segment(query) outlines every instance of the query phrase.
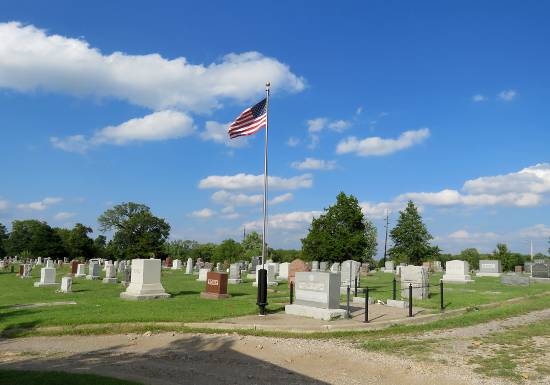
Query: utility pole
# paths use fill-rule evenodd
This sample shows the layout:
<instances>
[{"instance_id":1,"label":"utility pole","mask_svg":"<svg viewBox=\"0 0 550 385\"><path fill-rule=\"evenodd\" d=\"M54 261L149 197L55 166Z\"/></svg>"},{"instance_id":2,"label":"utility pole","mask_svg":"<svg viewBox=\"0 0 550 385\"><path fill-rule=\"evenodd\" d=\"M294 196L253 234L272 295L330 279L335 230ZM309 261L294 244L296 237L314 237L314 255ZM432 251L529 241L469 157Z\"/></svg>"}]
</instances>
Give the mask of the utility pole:
<instances>
[{"instance_id":1,"label":"utility pole","mask_svg":"<svg viewBox=\"0 0 550 385\"><path fill-rule=\"evenodd\" d=\"M387 244L388 236L389 218L389 210L386 210L386 215L385 234L384 253L383 261L385 265L387 253Z\"/></svg>"},{"instance_id":2,"label":"utility pole","mask_svg":"<svg viewBox=\"0 0 550 385\"><path fill-rule=\"evenodd\" d=\"M243 243L246 237L246 227L243 227Z\"/></svg>"},{"instance_id":3,"label":"utility pole","mask_svg":"<svg viewBox=\"0 0 550 385\"><path fill-rule=\"evenodd\" d=\"M531 262L533 262L533 257L534 259L533 252L533 242L534 241L530 240L530 250Z\"/></svg>"}]
</instances>

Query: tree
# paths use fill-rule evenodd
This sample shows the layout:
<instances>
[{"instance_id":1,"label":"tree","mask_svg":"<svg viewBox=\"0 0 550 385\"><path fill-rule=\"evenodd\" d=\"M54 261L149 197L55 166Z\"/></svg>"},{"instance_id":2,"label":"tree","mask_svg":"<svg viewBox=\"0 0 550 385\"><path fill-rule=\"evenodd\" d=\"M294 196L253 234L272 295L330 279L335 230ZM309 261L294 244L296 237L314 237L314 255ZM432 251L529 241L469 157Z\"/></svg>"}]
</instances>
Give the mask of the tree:
<instances>
[{"instance_id":1,"label":"tree","mask_svg":"<svg viewBox=\"0 0 550 385\"><path fill-rule=\"evenodd\" d=\"M357 199L352 195L348 196L342 192L336 197L336 204L325 209L323 214L313 219L306 238L302 239L302 257L307 260L319 260L337 262L341 262L349 259L364 260L376 250L376 237L375 228L364 217Z\"/></svg>"},{"instance_id":2,"label":"tree","mask_svg":"<svg viewBox=\"0 0 550 385\"><path fill-rule=\"evenodd\" d=\"M8 252L14 255L18 255L27 250L33 256L38 256L54 258L64 258L68 255L61 238L55 230L50 227L47 223L36 220L16 220L12 222L12 230L8 239Z\"/></svg>"},{"instance_id":3,"label":"tree","mask_svg":"<svg viewBox=\"0 0 550 385\"><path fill-rule=\"evenodd\" d=\"M377 249L377 230L373 223L367 219L365 219L365 231L367 238L367 246L364 252L363 261L368 263L371 268L376 266L376 263L374 259L376 255Z\"/></svg>"},{"instance_id":4,"label":"tree","mask_svg":"<svg viewBox=\"0 0 550 385\"><path fill-rule=\"evenodd\" d=\"M493 258L501 261L503 271L513 271L516 265L520 265L523 264L523 258L520 254L516 253L511 253L508 248L506 244L500 243L496 245L496 249L493 252Z\"/></svg>"},{"instance_id":5,"label":"tree","mask_svg":"<svg viewBox=\"0 0 550 385\"><path fill-rule=\"evenodd\" d=\"M223 261L233 262L240 259L241 255L243 251L241 244L232 239L226 239L219 244L216 248L213 255L212 262L225 262Z\"/></svg>"},{"instance_id":6,"label":"tree","mask_svg":"<svg viewBox=\"0 0 550 385\"><path fill-rule=\"evenodd\" d=\"M108 249L115 257L125 259L155 256L159 256L163 255L163 247L170 233L170 226L164 219L154 216L151 212L149 207L145 205L131 202L116 205L112 208L105 211L98 219L100 226L102 232L114 230L115 232L111 241L109 242Z\"/></svg>"},{"instance_id":7,"label":"tree","mask_svg":"<svg viewBox=\"0 0 550 385\"><path fill-rule=\"evenodd\" d=\"M389 249L389 254L395 262L404 262L412 264L419 264L424 260L432 258L439 249L435 249L430 245L429 241L433 238L422 221L422 219L416 207L412 201L409 201L406 208L400 212L399 218L395 227L391 230L390 235L393 242L393 247Z\"/></svg>"},{"instance_id":8,"label":"tree","mask_svg":"<svg viewBox=\"0 0 550 385\"><path fill-rule=\"evenodd\" d=\"M103 235L99 235L93 240L94 256L97 258L105 258L107 254L106 248L107 242L107 238Z\"/></svg>"},{"instance_id":9,"label":"tree","mask_svg":"<svg viewBox=\"0 0 550 385\"><path fill-rule=\"evenodd\" d=\"M0 258L4 258L7 254L7 250L6 249L7 245L8 235L6 227L1 223L0 224Z\"/></svg>"},{"instance_id":10,"label":"tree","mask_svg":"<svg viewBox=\"0 0 550 385\"><path fill-rule=\"evenodd\" d=\"M250 260L254 256L258 256L262 255L262 247L263 245L262 240L262 236L254 231L247 234L246 235L242 243L243 250L245 259Z\"/></svg>"},{"instance_id":11,"label":"tree","mask_svg":"<svg viewBox=\"0 0 550 385\"><path fill-rule=\"evenodd\" d=\"M192 240L174 240L165 244L165 250L166 254L174 258L181 259L186 259L192 256L193 250L200 244L196 241Z\"/></svg>"},{"instance_id":12,"label":"tree","mask_svg":"<svg viewBox=\"0 0 550 385\"><path fill-rule=\"evenodd\" d=\"M479 269L479 266L480 254L476 248L468 248L460 252L459 259L469 262L470 268L475 270Z\"/></svg>"}]
</instances>

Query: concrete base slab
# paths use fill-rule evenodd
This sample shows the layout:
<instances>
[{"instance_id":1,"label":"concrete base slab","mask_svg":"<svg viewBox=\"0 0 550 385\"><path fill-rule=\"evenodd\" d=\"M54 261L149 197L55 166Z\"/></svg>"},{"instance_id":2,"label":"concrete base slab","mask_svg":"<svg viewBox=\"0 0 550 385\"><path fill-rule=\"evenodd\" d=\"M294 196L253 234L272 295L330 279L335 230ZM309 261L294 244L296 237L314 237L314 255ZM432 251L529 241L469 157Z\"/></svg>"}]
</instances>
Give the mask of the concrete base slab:
<instances>
[{"instance_id":1,"label":"concrete base slab","mask_svg":"<svg viewBox=\"0 0 550 385\"><path fill-rule=\"evenodd\" d=\"M228 279L228 283L231 284L238 284L242 283L242 279Z\"/></svg>"},{"instance_id":2,"label":"concrete base slab","mask_svg":"<svg viewBox=\"0 0 550 385\"><path fill-rule=\"evenodd\" d=\"M140 294L131 294L124 292L120 294L120 298L127 300L150 300L168 298L170 297L170 294L166 293L162 293Z\"/></svg>"},{"instance_id":3,"label":"concrete base slab","mask_svg":"<svg viewBox=\"0 0 550 385\"><path fill-rule=\"evenodd\" d=\"M410 306L409 305L408 301L388 299L386 305L386 306L404 309L406 309Z\"/></svg>"},{"instance_id":4,"label":"concrete base slab","mask_svg":"<svg viewBox=\"0 0 550 385\"><path fill-rule=\"evenodd\" d=\"M270 286L278 286L278 282L268 282L267 284L268 288ZM253 282L253 287L257 287L259 285L255 282Z\"/></svg>"},{"instance_id":5,"label":"concrete base slab","mask_svg":"<svg viewBox=\"0 0 550 385\"><path fill-rule=\"evenodd\" d=\"M247 279L254 279L254 280L256 279L256 275L254 274L247 274Z\"/></svg>"},{"instance_id":6,"label":"concrete base slab","mask_svg":"<svg viewBox=\"0 0 550 385\"><path fill-rule=\"evenodd\" d=\"M116 278L104 278L103 281L104 284L111 284L115 283L114 284L118 283L118 279Z\"/></svg>"},{"instance_id":7,"label":"concrete base slab","mask_svg":"<svg viewBox=\"0 0 550 385\"><path fill-rule=\"evenodd\" d=\"M99 280L100 278L99 276L95 276L87 275L86 278L88 280Z\"/></svg>"},{"instance_id":8,"label":"concrete base slab","mask_svg":"<svg viewBox=\"0 0 550 385\"><path fill-rule=\"evenodd\" d=\"M343 309L325 309L306 306L294 304L290 305L285 305L285 312L286 314L299 316L312 318L320 320L329 321L339 319L344 319L346 316L346 311Z\"/></svg>"},{"instance_id":9,"label":"concrete base slab","mask_svg":"<svg viewBox=\"0 0 550 385\"><path fill-rule=\"evenodd\" d=\"M202 297L200 298L210 299L214 299L216 300L229 298L232 296L229 294L220 294L204 292L201 292L200 296Z\"/></svg>"},{"instance_id":10,"label":"concrete base slab","mask_svg":"<svg viewBox=\"0 0 550 385\"><path fill-rule=\"evenodd\" d=\"M465 284L474 282L474 280L470 279L462 279L448 278L444 278L441 280L445 283L460 283Z\"/></svg>"},{"instance_id":11,"label":"concrete base slab","mask_svg":"<svg viewBox=\"0 0 550 385\"><path fill-rule=\"evenodd\" d=\"M55 286L60 284L58 283L47 283L35 282L34 285L34 287L40 287Z\"/></svg>"},{"instance_id":12,"label":"concrete base slab","mask_svg":"<svg viewBox=\"0 0 550 385\"><path fill-rule=\"evenodd\" d=\"M86 276L86 274L75 274L74 277L77 278L85 278Z\"/></svg>"},{"instance_id":13,"label":"concrete base slab","mask_svg":"<svg viewBox=\"0 0 550 385\"><path fill-rule=\"evenodd\" d=\"M352 302L352 303L359 304L363 304L363 306L365 302L365 298L363 297L353 297ZM374 304L374 299L370 298L369 297L369 302L368 300L369 305Z\"/></svg>"}]
</instances>

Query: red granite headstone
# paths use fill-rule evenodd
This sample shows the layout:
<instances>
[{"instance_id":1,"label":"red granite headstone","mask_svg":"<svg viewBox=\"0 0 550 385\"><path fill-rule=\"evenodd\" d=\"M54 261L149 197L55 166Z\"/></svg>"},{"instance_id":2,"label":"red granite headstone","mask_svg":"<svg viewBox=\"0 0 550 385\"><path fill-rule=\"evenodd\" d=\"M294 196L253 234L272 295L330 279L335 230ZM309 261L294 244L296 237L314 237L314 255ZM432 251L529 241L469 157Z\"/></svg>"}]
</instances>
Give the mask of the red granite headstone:
<instances>
[{"instance_id":1,"label":"red granite headstone","mask_svg":"<svg viewBox=\"0 0 550 385\"><path fill-rule=\"evenodd\" d=\"M522 273L523 271L523 266L519 265L517 266L515 266L515 272L518 273Z\"/></svg>"},{"instance_id":2,"label":"red granite headstone","mask_svg":"<svg viewBox=\"0 0 550 385\"><path fill-rule=\"evenodd\" d=\"M300 259L295 259L289 264L288 271L288 283L292 282L293 283L295 279L295 273L298 272L309 272L310 270L309 266L302 260Z\"/></svg>"},{"instance_id":3,"label":"red granite headstone","mask_svg":"<svg viewBox=\"0 0 550 385\"><path fill-rule=\"evenodd\" d=\"M24 266L25 265L21 264L19 266L19 271L18 276L22 277L24 273Z\"/></svg>"},{"instance_id":4,"label":"red granite headstone","mask_svg":"<svg viewBox=\"0 0 550 385\"><path fill-rule=\"evenodd\" d=\"M165 267L172 267L172 259L171 257L167 257L165 261Z\"/></svg>"},{"instance_id":5,"label":"red granite headstone","mask_svg":"<svg viewBox=\"0 0 550 385\"><path fill-rule=\"evenodd\" d=\"M213 272L207 272L206 288L206 292L201 292L201 298L216 299L227 298L231 296L227 293L228 275L227 273Z\"/></svg>"},{"instance_id":6,"label":"red granite headstone","mask_svg":"<svg viewBox=\"0 0 550 385\"><path fill-rule=\"evenodd\" d=\"M76 260L72 260L71 263L71 273L73 276L77 273L78 267L79 262Z\"/></svg>"}]
</instances>

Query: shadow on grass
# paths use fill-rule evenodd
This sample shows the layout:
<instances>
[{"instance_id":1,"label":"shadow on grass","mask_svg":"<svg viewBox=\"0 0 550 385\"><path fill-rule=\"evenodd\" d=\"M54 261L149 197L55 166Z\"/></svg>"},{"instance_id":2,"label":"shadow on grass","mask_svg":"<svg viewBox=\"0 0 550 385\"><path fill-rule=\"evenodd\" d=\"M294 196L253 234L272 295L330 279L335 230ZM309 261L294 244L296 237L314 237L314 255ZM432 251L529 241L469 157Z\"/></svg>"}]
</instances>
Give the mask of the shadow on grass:
<instances>
[{"instance_id":1,"label":"shadow on grass","mask_svg":"<svg viewBox=\"0 0 550 385\"><path fill-rule=\"evenodd\" d=\"M187 295L199 295L200 293L200 291L182 290L184 291L174 292L167 292L173 297L175 297Z\"/></svg>"},{"instance_id":2,"label":"shadow on grass","mask_svg":"<svg viewBox=\"0 0 550 385\"><path fill-rule=\"evenodd\" d=\"M310 385L323 385L327 383L274 364L261 358L269 353L254 351L254 356L234 350L236 340L222 336L209 337L195 335L176 339L170 342L162 342L162 340L149 349L129 349L125 336L123 337L124 342L102 342L114 346L97 349L89 348L84 340L80 352L72 355L51 355L40 357L34 354L17 361L6 363L0 363L0 369L42 370L46 367L50 370L78 373L99 373L103 375L146 383L159 382L172 382L176 379L180 379L181 383L198 384L258 384L263 383L293 385L303 384ZM147 338L151 343L155 336L136 338L140 339Z\"/></svg>"}]
</instances>

